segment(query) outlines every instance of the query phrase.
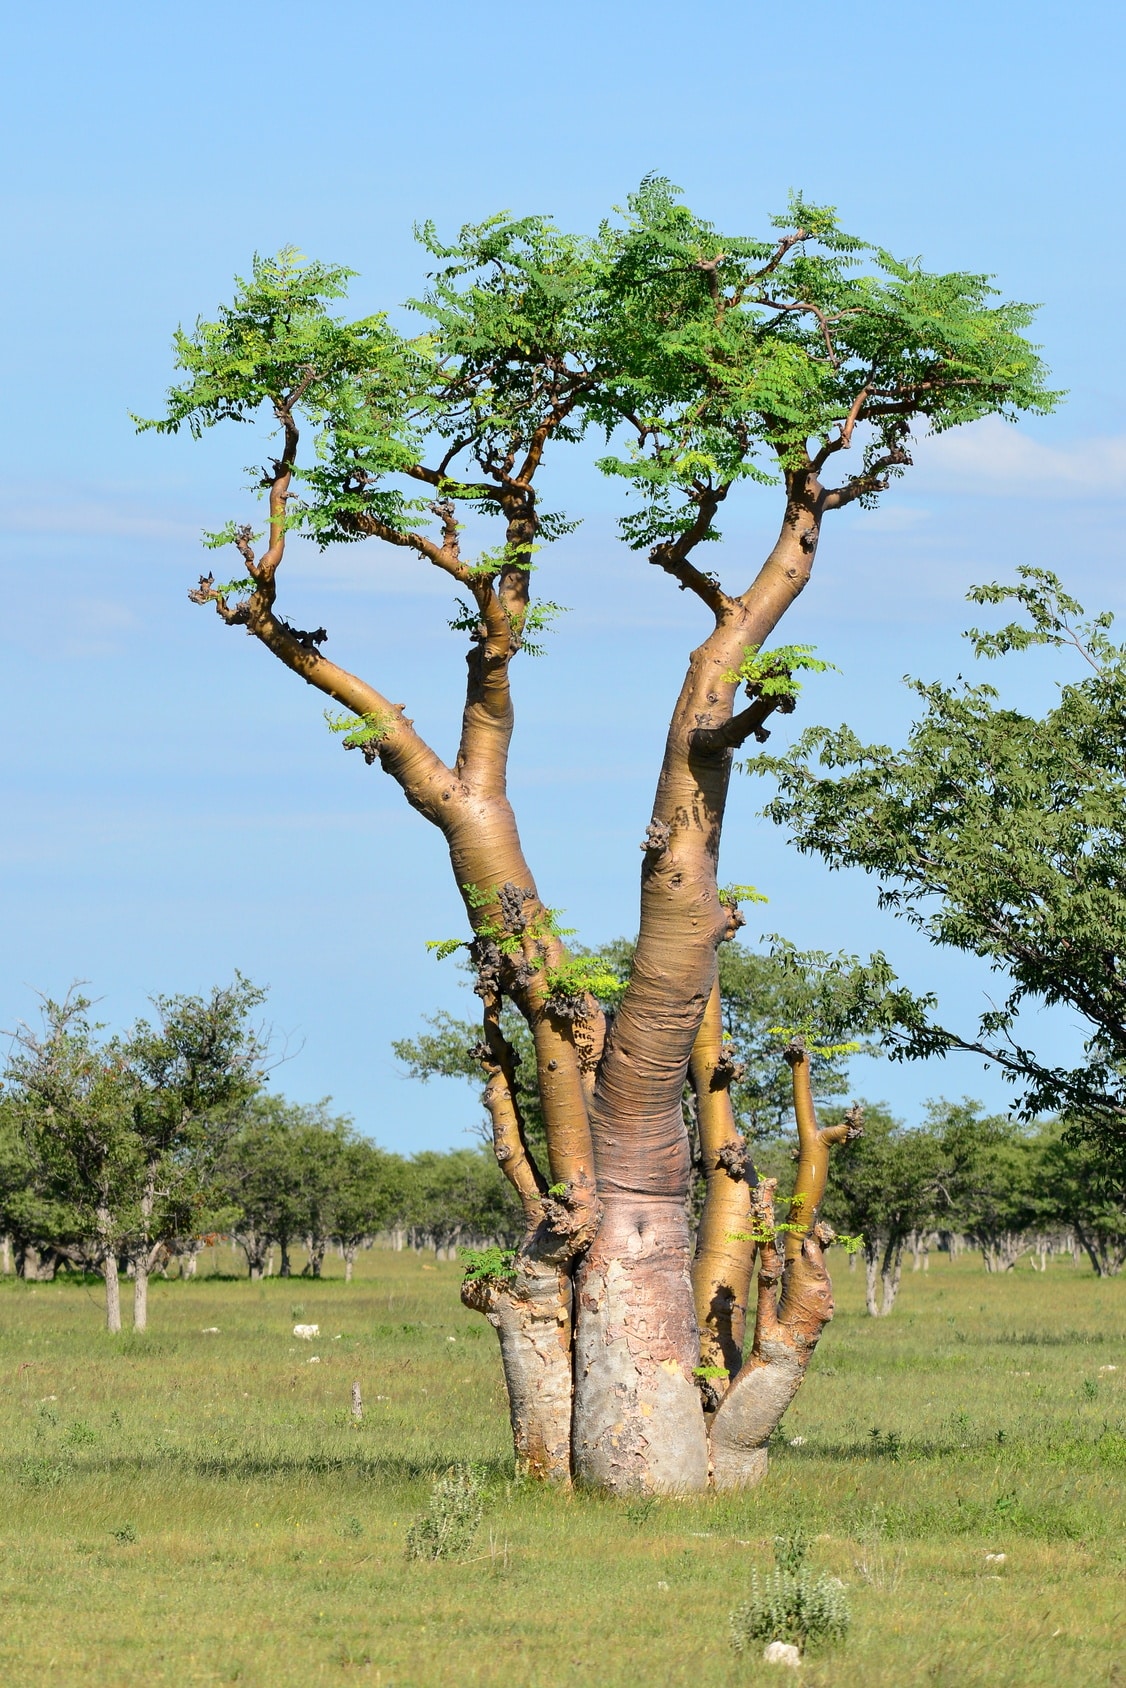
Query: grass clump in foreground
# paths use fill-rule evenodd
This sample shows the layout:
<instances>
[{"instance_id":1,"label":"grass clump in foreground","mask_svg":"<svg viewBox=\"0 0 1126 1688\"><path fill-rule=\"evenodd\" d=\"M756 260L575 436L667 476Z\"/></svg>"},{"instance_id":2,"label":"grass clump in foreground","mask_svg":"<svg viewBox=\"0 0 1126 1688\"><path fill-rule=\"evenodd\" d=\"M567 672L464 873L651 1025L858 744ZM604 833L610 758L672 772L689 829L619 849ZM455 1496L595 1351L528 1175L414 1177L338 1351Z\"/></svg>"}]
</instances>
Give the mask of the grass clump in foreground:
<instances>
[{"instance_id":1,"label":"grass clump in foreground","mask_svg":"<svg viewBox=\"0 0 1126 1688\"><path fill-rule=\"evenodd\" d=\"M732 1612L730 1620L732 1639L736 1653L741 1654L750 1644L778 1642L792 1644L803 1654L809 1647L845 1640L851 1621L849 1602L841 1579L821 1573L816 1576L805 1562L810 1542L801 1528L774 1539L775 1568L761 1577L756 1567L751 1573L751 1597Z\"/></svg>"},{"instance_id":2,"label":"grass clump in foreground","mask_svg":"<svg viewBox=\"0 0 1126 1688\"><path fill-rule=\"evenodd\" d=\"M470 1466L462 1464L451 1467L432 1487L426 1512L420 1516L407 1532L407 1550L409 1558L432 1561L464 1558L473 1544L483 1515L482 1482Z\"/></svg>"},{"instance_id":3,"label":"grass clump in foreground","mask_svg":"<svg viewBox=\"0 0 1126 1688\"><path fill-rule=\"evenodd\" d=\"M459 1266L377 1249L362 1255L351 1286L333 1259L327 1280L249 1284L228 1248L203 1260L199 1279L153 1283L148 1338L106 1338L96 1283L0 1284L0 1670L40 1688L236 1682L251 1688L569 1688L653 1684L748 1688L792 1679L751 1650L734 1655L728 1615L747 1595L753 1566L769 1564L774 1537L805 1524L815 1569L843 1582L853 1618L844 1651L805 1656L802 1688L935 1688L1126 1688L1126 1280L1101 1281L1067 1262L988 1279L973 1257L908 1276L891 1319L864 1318L861 1275L837 1263L837 1314L784 1425L765 1485L748 1495L613 1502L589 1493L557 1494L514 1480L496 1336L458 1302ZM457 1464L481 1478L489 1509L467 1558L410 1559L406 1540L438 1481ZM292 1338L294 1297L321 1333L310 1343ZM362 1380L364 1419L351 1418L352 1380Z\"/></svg>"}]
</instances>

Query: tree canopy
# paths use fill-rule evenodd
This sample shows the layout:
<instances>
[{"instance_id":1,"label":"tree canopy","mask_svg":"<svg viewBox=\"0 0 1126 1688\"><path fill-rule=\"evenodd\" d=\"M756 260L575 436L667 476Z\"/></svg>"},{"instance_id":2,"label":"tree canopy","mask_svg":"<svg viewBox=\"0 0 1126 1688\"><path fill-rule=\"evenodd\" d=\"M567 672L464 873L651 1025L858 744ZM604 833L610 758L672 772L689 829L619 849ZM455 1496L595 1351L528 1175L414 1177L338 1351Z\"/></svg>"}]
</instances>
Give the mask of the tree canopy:
<instances>
[{"instance_id":1,"label":"tree canopy","mask_svg":"<svg viewBox=\"0 0 1126 1688\"><path fill-rule=\"evenodd\" d=\"M984 1054L1011 1076L1026 1117L1059 1110L1075 1130L1099 1133L1126 1160L1126 841L1121 820L1126 810L1126 647L1113 643L1108 613L1084 621L1082 609L1050 572L1022 567L1016 584L976 587L968 596L979 604L1019 603L1023 617L993 632L972 629L967 635L976 657L991 659L1046 645L1080 674L1060 681L1057 702L1040 716L1014 708L990 684L908 682L924 706L902 749L863 744L849 728L809 728L784 756L756 755L747 766L773 775L779 792L766 809L804 851L818 854L831 868L859 866L877 879L879 904L908 920L936 943L980 956L1009 978L1008 995L982 1015L977 1029L939 1026L930 999L901 997L885 1033L894 1053L919 1057L961 1048ZM1076 1010L1089 1027L1083 1063L1070 1067L1048 1064L1028 1045L1018 1016L1023 1005L1034 1001Z\"/></svg>"}]
</instances>

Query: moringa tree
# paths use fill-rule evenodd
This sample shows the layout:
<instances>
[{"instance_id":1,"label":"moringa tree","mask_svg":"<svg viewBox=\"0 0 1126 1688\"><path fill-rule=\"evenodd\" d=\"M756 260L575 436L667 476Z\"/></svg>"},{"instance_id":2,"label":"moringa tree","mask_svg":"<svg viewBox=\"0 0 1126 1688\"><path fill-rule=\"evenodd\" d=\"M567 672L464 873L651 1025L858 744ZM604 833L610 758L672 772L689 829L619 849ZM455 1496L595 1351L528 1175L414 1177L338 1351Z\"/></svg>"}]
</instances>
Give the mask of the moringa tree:
<instances>
[{"instance_id":1,"label":"moringa tree","mask_svg":"<svg viewBox=\"0 0 1126 1688\"><path fill-rule=\"evenodd\" d=\"M615 1489L702 1489L709 1482L709 1423L718 1482L737 1485L762 1473L764 1424L786 1404L772 1382L772 1337L763 1333L710 1421L698 1383L699 1313L717 1298L746 1298L759 1223L717 1284L707 1252L691 1262L684 1204L690 1168L681 1097L690 1070L710 1156L725 1173L712 1181L705 1215L748 1216L750 1184L728 1105L715 951L739 927L738 890L717 884L718 849L733 754L778 709L790 709L805 652L761 648L808 580L825 518L850 504L870 505L909 464L910 430L1051 407L1038 357L1023 336L1030 308L998 302L982 275L933 274L842 233L833 212L795 199L768 239L724 235L685 207L665 181L648 178L623 212L586 238L561 232L547 219L494 217L444 245L429 224L421 237L434 266L420 335L403 335L382 315L351 322L334 313L350 273L284 253L256 263L228 306L175 339L181 381L154 427L168 434L265 416L280 441L260 480L269 508L264 547L242 522L210 536L241 559L237 581L204 577L191 595L340 707L343 741L396 780L410 804L443 833L465 908L484 1021L477 1054L487 1076L496 1153L523 1206L527 1230L510 1272L467 1290L499 1330L521 1465ZM525 855L506 789L516 659L554 611L531 592L535 551L568 527L538 496L550 459L590 434L606 440L600 466L628 495L621 537L685 594L685 632L697 637L670 722L652 813L644 830L639 933L630 980L611 1017L598 1000L600 971L567 950ZM325 655L326 629L294 627L278 603L287 539L297 529L324 545L376 540L447 576L467 643L468 678L456 755L447 763L377 683ZM748 584L725 585L707 564L723 505L749 482L777 488L779 538ZM760 1322L801 1315L805 1344L831 1310L814 1222L823 1145L807 1156L810 1184L786 1253L784 1315L766 1314L773 1279L761 1279ZM548 1164L535 1160L523 1138L500 1015L506 1000L524 1017L533 1038ZM462 537L466 517L494 525L495 542L471 555Z\"/></svg>"}]
</instances>

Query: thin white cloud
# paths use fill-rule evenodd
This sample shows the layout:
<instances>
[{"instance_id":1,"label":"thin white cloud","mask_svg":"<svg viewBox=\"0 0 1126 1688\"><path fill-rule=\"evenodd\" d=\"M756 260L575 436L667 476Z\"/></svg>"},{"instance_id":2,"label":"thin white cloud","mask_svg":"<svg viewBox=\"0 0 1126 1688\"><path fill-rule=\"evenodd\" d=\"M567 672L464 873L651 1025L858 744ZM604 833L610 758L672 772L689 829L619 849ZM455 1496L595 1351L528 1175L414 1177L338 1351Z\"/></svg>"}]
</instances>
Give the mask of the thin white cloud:
<instances>
[{"instance_id":1,"label":"thin white cloud","mask_svg":"<svg viewBox=\"0 0 1126 1688\"><path fill-rule=\"evenodd\" d=\"M152 538L161 539L198 537L198 530L183 522L178 522L138 509L101 501L68 499L64 494L57 501L40 499L14 499L0 503L0 528L12 533Z\"/></svg>"},{"instance_id":2,"label":"thin white cloud","mask_svg":"<svg viewBox=\"0 0 1126 1688\"><path fill-rule=\"evenodd\" d=\"M1126 497L1126 436L1101 436L1059 445L1047 445L995 416L919 442L913 452L917 469L911 475L912 482L931 491L958 491L988 496L1009 497L1015 495L1048 499L1084 498L1095 492L1104 497Z\"/></svg>"}]
</instances>

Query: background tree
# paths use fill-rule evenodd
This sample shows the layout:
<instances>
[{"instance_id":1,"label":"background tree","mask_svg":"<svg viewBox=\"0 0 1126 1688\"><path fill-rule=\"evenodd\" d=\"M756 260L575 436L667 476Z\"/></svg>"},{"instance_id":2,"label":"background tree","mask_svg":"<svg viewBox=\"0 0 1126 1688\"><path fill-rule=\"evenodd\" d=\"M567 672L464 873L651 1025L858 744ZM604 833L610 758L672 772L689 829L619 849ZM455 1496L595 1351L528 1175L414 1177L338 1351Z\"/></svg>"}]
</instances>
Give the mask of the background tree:
<instances>
[{"instance_id":1,"label":"background tree","mask_svg":"<svg viewBox=\"0 0 1126 1688\"><path fill-rule=\"evenodd\" d=\"M147 1280L158 1251L166 1251L172 1239L201 1229L225 1145L242 1120L263 1079L264 1042L247 1021L266 994L238 975L232 986L213 989L209 996L156 997L157 1023L137 1022L124 1045L123 1058L138 1080L133 1107L133 1126L141 1169L137 1221L127 1249L134 1271L134 1329L147 1328Z\"/></svg>"},{"instance_id":2,"label":"background tree","mask_svg":"<svg viewBox=\"0 0 1126 1688\"><path fill-rule=\"evenodd\" d=\"M52 1279L61 1263L84 1258L84 1240L80 1216L69 1205L46 1194L35 1157L12 1097L0 1095L0 1230L10 1251L17 1276L30 1279Z\"/></svg>"},{"instance_id":3,"label":"background tree","mask_svg":"<svg viewBox=\"0 0 1126 1688\"><path fill-rule=\"evenodd\" d=\"M499 1159L524 1209L525 1231L512 1272L471 1294L500 1331L521 1466L619 1489L699 1489L709 1482L708 1430L695 1377L700 1352L697 1316L714 1264L692 1268L684 1204L691 1173L681 1094L699 1036L694 1088L708 1099L706 1132L717 1150L728 1125L717 1023L716 946L737 929L737 898L721 896L715 873L732 754L796 693L791 675L809 653L760 648L809 578L824 518L851 503L871 504L908 463L912 425L942 429L991 413L1049 409L1040 362L1023 336L1029 308L997 302L981 275L934 275L843 234L832 211L796 199L767 239L722 234L681 204L668 183L652 178L592 238L564 234L543 218L491 218L444 245L428 224L421 235L434 267L421 336L405 338L380 316L350 323L333 314L348 272L283 255L258 263L229 306L175 340L183 378L155 427L169 433L264 415L280 430L277 454L261 476L270 514L264 550L244 523L212 536L239 552L239 580L202 579L193 594L347 712L332 723L443 833L466 912L482 1010L481 1050ZM534 551L566 528L538 499L546 463L593 428L607 439L602 465L630 499L621 535L687 594L686 633L697 639L672 717L644 846L639 933L631 977L609 1026L589 959L570 954L526 860L505 785L513 722L512 665L555 608L532 597ZM282 617L277 596L288 536L300 526L324 545L374 538L440 570L460 597L454 623L468 637L468 679L457 754L447 764L380 688L325 656L326 628L299 629ZM727 498L747 481L778 486L779 540L749 585L729 591L702 559ZM534 1041L547 1166L528 1152L501 1015L506 1000L523 1016ZM738 1210L746 1180L727 1173L708 1182L713 1211ZM746 1243L728 1291L745 1300L755 1249ZM730 1439L723 1482L743 1481ZM758 1449L745 1472L762 1474Z\"/></svg>"},{"instance_id":4,"label":"background tree","mask_svg":"<svg viewBox=\"0 0 1126 1688\"><path fill-rule=\"evenodd\" d=\"M887 1034L893 1053L915 1058L962 1048L986 1056L1012 1078L1023 1117L1059 1112L1072 1132L1098 1140L1120 1186L1126 1172L1126 776L1122 750L1126 705L1126 648L1111 642L1109 614L1084 622L1082 609L1050 572L1021 567L1016 585L976 587L968 596L977 603L1018 602L1024 618L991 633L971 630L967 636L977 657L994 658L1035 645L1069 655L1081 676L1060 683L1058 702L1038 717L1003 703L992 686L909 682L925 706L902 751L863 743L848 729L809 729L784 757L756 756L748 766L772 773L780 789L766 812L788 829L800 849L817 853L831 867L860 866L877 879L879 903L923 930L934 943L980 955L1010 980L1006 999L981 1017L979 1028L947 1028L934 1023L930 998L921 998ZM1026 1042L1019 1011L1028 1003L1066 1006L1088 1026L1084 1061L1072 1067L1047 1063Z\"/></svg>"},{"instance_id":5,"label":"background tree","mask_svg":"<svg viewBox=\"0 0 1126 1688\"><path fill-rule=\"evenodd\" d=\"M323 1118L324 1103L311 1111L280 1096L261 1094L254 1099L246 1120L230 1144L223 1165L224 1190L233 1214L233 1231L246 1256L251 1279L263 1276L271 1245L279 1245L281 1277L292 1275L291 1248L308 1234L310 1215L302 1181L308 1166L302 1162L299 1146Z\"/></svg>"},{"instance_id":6,"label":"background tree","mask_svg":"<svg viewBox=\"0 0 1126 1688\"><path fill-rule=\"evenodd\" d=\"M89 999L73 994L61 1003L45 1000L40 1032L25 1026L18 1029L5 1075L11 1112L17 1122L40 1190L47 1200L70 1211L77 1229L93 1240L93 1260L105 1279L106 1328L116 1335L121 1329L118 1256L137 1227L143 1167L141 1145L133 1128L140 1087L129 1066L120 1040L100 1040L88 1017Z\"/></svg>"},{"instance_id":7,"label":"background tree","mask_svg":"<svg viewBox=\"0 0 1126 1688\"><path fill-rule=\"evenodd\" d=\"M1046 1217L1039 1165L1041 1146L1038 1140L1016 1122L1001 1115L986 1116L979 1104L967 1098L956 1104L945 1100L930 1105L928 1124L937 1137L942 1165L941 1185L959 1229L980 1248L987 1272L1008 1271L1030 1244L1029 1232Z\"/></svg>"},{"instance_id":8,"label":"background tree","mask_svg":"<svg viewBox=\"0 0 1126 1688\"><path fill-rule=\"evenodd\" d=\"M1047 1224L1060 1223L1072 1229L1098 1277L1117 1276L1126 1264L1126 1194L1118 1177L1109 1172L1097 1145L1073 1133L1065 1133L1053 1125L1037 1145L1038 1204Z\"/></svg>"},{"instance_id":9,"label":"background tree","mask_svg":"<svg viewBox=\"0 0 1126 1688\"><path fill-rule=\"evenodd\" d=\"M337 1162L337 1179L333 1207L333 1237L340 1245L345 1263L346 1282L352 1280L355 1259L358 1248L403 1216L406 1202L406 1178L402 1158L388 1153L366 1139L353 1135L343 1143Z\"/></svg>"},{"instance_id":10,"label":"background tree","mask_svg":"<svg viewBox=\"0 0 1126 1688\"><path fill-rule=\"evenodd\" d=\"M120 1332L119 1260L132 1261L135 1275L134 1328L147 1327L147 1281L154 1250L199 1221L222 1149L261 1079L262 1043L246 1021L263 994L240 978L232 987L214 989L209 997L157 997L158 1024L139 1021L127 1035L102 1038L88 1017L89 1001L78 994L43 1006L43 1030L19 1029L7 1069L6 1114L19 1133L13 1150L26 1158L34 1194L23 1206L42 1204L37 1220L89 1241L88 1259L105 1276L107 1329Z\"/></svg>"},{"instance_id":11,"label":"background tree","mask_svg":"<svg viewBox=\"0 0 1126 1688\"><path fill-rule=\"evenodd\" d=\"M943 1162L936 1132L927 1128L908 1130L880 1104L863 1103L863 1135L842 1147L834 1162L834 1177L824 1209L829 1221L848 1234L862 1237L866 1276L866 1305L869 1316L888 1316L894 1305L899 1289L904 1249L912 1233L931 1223L941 1201ZM830 1110L825 1116L827 1124L842 1116Z\"/></svg>"}]
</instances>

